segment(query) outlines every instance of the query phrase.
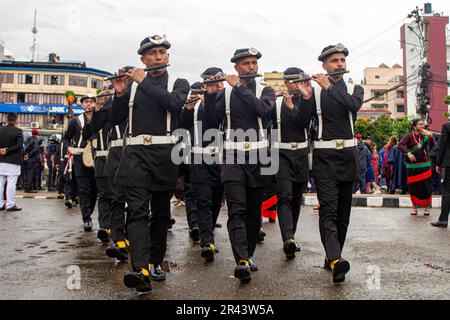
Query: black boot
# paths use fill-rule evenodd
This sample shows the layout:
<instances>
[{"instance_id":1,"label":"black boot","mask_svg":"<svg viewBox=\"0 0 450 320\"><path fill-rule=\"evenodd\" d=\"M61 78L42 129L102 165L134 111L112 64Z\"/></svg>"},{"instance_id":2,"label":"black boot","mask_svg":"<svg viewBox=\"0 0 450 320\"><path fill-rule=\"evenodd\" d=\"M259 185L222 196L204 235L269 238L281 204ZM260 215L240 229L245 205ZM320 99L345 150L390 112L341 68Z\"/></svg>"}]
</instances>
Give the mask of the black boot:
<instances>
[{"instance_id":1,"label":"black boot","mask_svg":"<svg viewBox=\"0 0 450 320\"><path fill-rule=\"evenodd\" d=\"M260 243L264 241L266 235L265 231L261 228L258 235L258 242L260 242Z\"/></svg>"},{"instance_id":2,"label":"black boot","mask_svg":"<svg viewBox=\"0 0 450 320\"><path fill-rule=\"evenodd\" d=\"M295 258L296 249L297 247L295 242L293 239L289 239L284 243L283 250L288 260L291 260Z\"/></svg>"},{"instance_id":3,"label":"black boot","mask_svg":"<svg viewBox=\"0 0 450 320\"><path fill-rule=\"evenodd\" d=\"M159 264L151 264L150 271L150 278L155 281L162 281L166 280L166 273L164 272Z\"/></svg>"},{"instance_id":4,"label":"black boot","mask_svg":"<svg viewBox=\"0 0 450 320\"><path fill-rule=\"evenodd\" d=\"M439 221L433 222L430 223L430 224L435 227L446 228L448 227L448 223L447 222L438 220Z\"/></svg>"},{"instance_id":5,"label":"black boot","mask_svg":"<svg viewBox=\"0 0 450 320\"><path fill-rule=\"evenodd\" d=\"M115 258L120 261L127 261L128 259L128 252L127 250L125 241L118 241L111 246L111 247L106 250L106 255L111 258Z\"/></svg>"},{"instance_id":6,"label":"black boot","mask_svg":"<svg viewBox=\"0 0 450 320\"><path fill-rule=\"evenodd\" d=\"M250 282L251 280L251 275L249 262L246 260L240 260L239 264L238 265L235 269L234 274L235 278L239 279L241 282L246 283Z\"/></svg>"},{"instance_id":7,"label":"black boot","mask_svg":"<svg viewBox=\"0 0 450 320\"><path fill-rule=\"evenodd\" d=\"M93 227L92 221L87 221L85 222L84 223L84 231L86 232L90 232L92 231L92 227Z\"/></svg>"},{"instance_id":8,"label":"black boot","mask_svg":"<svg viewBox=\"0 0 450 320\"><path fill-rule=\"evenodd\" d=\"M128 272L124 277L124 283L128 288L132 288L136 290L136 292L141 293L147 293L151 291L152 289L151 282L149 276L149 271L146 269L142 268L139 272Z\"/></svg>"},{"instance_id":9,"label":"black boot","mask_svg":"<svg viewBox=\"0 0 450 320\"><path fill-rule=\"evenodd\" d=\"M248 261L249 262L250 270L253 272L257 272L259 269L257 265L255 263L252 257L250 257Z\"/></svg>"},{"instance_id":10,"label":"black boot","mask_svg":"<svg viewBox=\"0 0 450 320\"><path fill-rule=\"evenodd\" d=\"M65 206L69 209L71 209L73 206L73 201L70 199L65 201Z\"/></svg>"},{"instance_id":11,"label":"black boot","mask_svg":"<svg viewBox=\"0 0 450 320\"><path fill-rule=\"evenodd\" d=\"M110 237L111 232L110 229L104 229L102 228L98 230L97 234L97 238L101 240L104 243L109 243Z\"/></svg>"},{"instance_id":12,"label":"black boot","mask_svg":"<svg viewBox=\"0 0 450 320\"><path fill-rule=\"evenodd\" d=\"M331 268L333 272L333 281L335 284L344 282L346 273L350 270L350 266L349 262L343 259L340 259L336 262L332 261L331 266Z\"/></svg>"},{"instance_id":13,"label":"black boot","mask_svg":"<svg viewBox=\"0 0 450 320\"><path fill-rule=\"evenodd\" d=\"M201 257L205 258L206 262L210 262L214 261L215 249L215 245L213 244L207 244L202 248Z\"/></svg>"},{"instance_id":14,"label":"black boot","mask_svg":"<svg viewBox=\"0 0 450 320\"><path fill-rule=\"evenodd\" d=\"M199 228L197 227L193 227L189 232L189 234L193 242L197 242L200 241L199 230Z\"/></svg>"}]
</instances>

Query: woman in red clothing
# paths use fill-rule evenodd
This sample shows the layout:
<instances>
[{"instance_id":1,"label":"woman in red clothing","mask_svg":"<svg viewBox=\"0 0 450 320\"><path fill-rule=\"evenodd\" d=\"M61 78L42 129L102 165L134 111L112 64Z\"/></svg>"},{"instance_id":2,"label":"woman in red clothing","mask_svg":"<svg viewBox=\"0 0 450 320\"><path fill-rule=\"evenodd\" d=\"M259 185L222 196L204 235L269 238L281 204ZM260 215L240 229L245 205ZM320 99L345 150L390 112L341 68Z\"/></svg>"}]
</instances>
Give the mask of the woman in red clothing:
<instances>
[{"instance_id":1,"label":"woman in red clothing","mask_svg":"<svg viewBox=\"0 0 450 320\"><path fill-rule=\"evenodd\" d=\"M375 183L378 187L379 183L379 168L378 157L378 153L377 148L375 144L373 144L372 151L372 159L371 161L374 173L375 179Z\"/></svg>"},{"instance_id":2,"label":"woman in red clothing","mask_svg":"<svg viewBox=\"0 0 450 320\"><path fill-rule=\"evenodd\" d=\"M420 119L414 119L411 124L412 128L412 132L404 136L398 147L400 151L407 155L405 161L407 169L407 181L413 208L411 215L417 215L417 206L425 207L424 212L425 217L429 215L429 207L432 201L432 182L431 184L432 173L429 156L428 155L428 149L433 147L436 143L430 132L426 131L424 121Z\"/></svg>"}]
</instances>

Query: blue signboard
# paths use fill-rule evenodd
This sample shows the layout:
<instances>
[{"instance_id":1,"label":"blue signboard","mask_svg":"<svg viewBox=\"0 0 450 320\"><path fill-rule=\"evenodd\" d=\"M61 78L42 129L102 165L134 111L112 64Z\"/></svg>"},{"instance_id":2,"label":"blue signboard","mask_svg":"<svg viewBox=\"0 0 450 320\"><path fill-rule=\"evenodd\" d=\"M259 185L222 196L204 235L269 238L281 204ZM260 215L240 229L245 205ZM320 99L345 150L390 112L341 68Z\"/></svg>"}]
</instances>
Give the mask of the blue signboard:
<instances>
[{"instance_id":1,"label":"blue signboard","mask_svg":"<svg viewBox=\"0 0 450 320\"><path fill-rule=\"evenodd\" d=\"M37 104L0 104L0 112L7 113L12 112L16 113L39 114L68 114L68 109L67 105L59 104L43 104L45 105ZM81 114L83 111L82 107L77 105L73 105L72 110L75 115Z\"/></svg>"}]
</instances>

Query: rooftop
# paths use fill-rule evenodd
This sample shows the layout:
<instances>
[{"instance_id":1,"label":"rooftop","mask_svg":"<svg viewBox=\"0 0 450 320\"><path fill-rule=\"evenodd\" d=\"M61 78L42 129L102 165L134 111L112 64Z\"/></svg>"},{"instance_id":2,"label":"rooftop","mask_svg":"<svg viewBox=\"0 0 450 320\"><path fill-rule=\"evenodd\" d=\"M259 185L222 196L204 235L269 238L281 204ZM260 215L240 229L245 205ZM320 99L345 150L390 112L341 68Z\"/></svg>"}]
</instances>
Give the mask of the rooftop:
<instances>
[{"instance_id":1,"label":"rooftop","mask_svg":"<svg viewBox=\"0 0 450 320\"><path fill-rule=\"evenodd\" d=\"M0 63L0 69L23 69L21 70L34 69L64 71L68 72L76 70L77 71L84 71L89 72L103 76L113 75L109 72L93 68L88 68L85 62L81 61L72 61L44 62L34 61L36 62L28 61L12 61L6 60L1 62Z\"/></svg>"}]
</instances>

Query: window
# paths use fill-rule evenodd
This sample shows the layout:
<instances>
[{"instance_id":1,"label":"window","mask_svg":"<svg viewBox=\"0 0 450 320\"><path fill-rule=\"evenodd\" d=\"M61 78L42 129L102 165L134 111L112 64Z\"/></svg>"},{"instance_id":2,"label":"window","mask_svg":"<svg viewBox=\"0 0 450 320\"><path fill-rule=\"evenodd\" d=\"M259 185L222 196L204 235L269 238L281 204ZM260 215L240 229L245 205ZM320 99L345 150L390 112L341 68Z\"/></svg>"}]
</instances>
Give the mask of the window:
<instances>
[{"instance_id":1,"label":"window","mask_svg":"<svg viewBox=\"0 0 450 320\"><path fill-rule=\"evenodd\" d=\"M399 99L403 99L404 97L404 91L396 91L396 98Z\"/></svg>"},{"instance_id":2,"label":"window","mask_svg":"<svg viewBox=\"0 0 450 320\"><path fill-rule=\"evenodd\" d=\"M44 94L43 97L43 104L64 104L64 101L65 99L64 95L58 94Z\"/></svg>"},{"instance_id":3,"label":"window","mask_svg":"<svg viewBox=\"0 0 450 320\"><path fill-rule=\"evenodd\" d=\"M375 75L375 79L380 79L380 76L379 75Z\"/></svg>"},{"instance_id":4,"label":"window","mask_svg":"<svg viewBox=\"0 0 450 320\"><path fill-rule=\"evenodd\" d=\"M64 75L44 75L44 84L47 85L64 85Z\"/></svg>"},{"instance_id":5,"label":"window","mask_svg":"<svg viewBox=\"0 0 450 320\"><path fill-rule=\"evenodd\" d=\"M39 74L19 74L19 84L39 84L40 76Z\"/></svg>"},{"instance_id":6,"label":"window","mask_svg":"<svg viewBox=\"0 0 450 320\"><path fill-rule=\"evenodd\" d=\"M71 76L69 76L69 86L87 87L87 77Z\"/></svg>"},{"instance_id":7,"label":"window","mask_svg":"<svg viewBox=\"0 0 450 320\"><path fill-rule=\"evenodd\" d=\"M17 93L17 103L25 103L25 93Z\"/></svg>"},{"instance_id":8,"label":"window","mask_svg":"<svg viewBox=\"0 0 450 320\"><path fill-rule=\"evenodd\" d=\"M384 105L380 105L375 104L371 106L373 107L372 108L375 110L383 110L388 106Z\"/></svg>"},{"instance_id":9,"label":"window","mask_svg":"<svg viewBox=\"0 0 450 320\"><path fill-rule=\"evenodd\" d=\"M11 92L2 92L0 95L0 103L6 103L10 104L13 103L14 94Z\"/></svg>"},{"instance_id":10,"label":"window","mask_svg":"<svg viewBox=\"0 0 450 320\"><path fill-rule=\"evenodd\" d=\"M39 94L31 93L17 93L17 103L38 104L39 102Z\"/></svg>"},{"instance_id":11,"label":"window","mask_svg":"<svg viewBox=\"0 0 450 320\"><path fill-rule=\"evenodd\" d=\"M398 105L396 106L397 110L397 113L404 113L405 111L404 105Z\"/></svg>"},{"instance_id":12,"label":"window","mask_svg":"<svg viewBox=\"0 0 450 320\"><path fill-rule=\"evenodd\" d=\"M392 79L394 83L395 82L402 82L403 80L403 76L399 75L397 75Z\"/></svg>"},{"instance_id":13,"label":"window","mask_svg":"<svg viewBox=\"0 0 450 320\"><path fill-rule=\"evenodd\" d=\"M26 93L25 96L25 103L32 104L39 104L39 94L33 93Z\"/></svg>"},{"instance_id":14,"label":"window","mask_svg":"<svg viewBox=\"0 0 450 320\"><path fill-rule=\"evenodd\" d=\"M385 91L382 91L372 90L372 97L374 97L374 100L377 101L382 101L386 99L386 96Z\"/></svg>"},{"instance_id":15,"label":"window","mask_svg":"<svg viewBox=\"0 0 450 320\"><path fill-rule=\"evenodd\" d=\"M100 89L104 88L103 87L103 81L98 79L91 79L91 88Z\"/></svg>"},{"instance_id":16,"label":"window","mask_svg":"<svg viewBox=\"0 0 450 320\"><path fill-rule=\"evenodd\" d=\"M14 74L12 73L0 73L0 83L14 83Z\"/></svg>"}]
</instances>

